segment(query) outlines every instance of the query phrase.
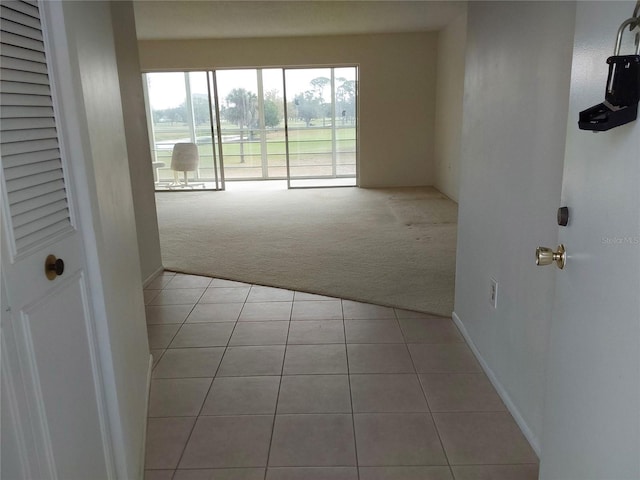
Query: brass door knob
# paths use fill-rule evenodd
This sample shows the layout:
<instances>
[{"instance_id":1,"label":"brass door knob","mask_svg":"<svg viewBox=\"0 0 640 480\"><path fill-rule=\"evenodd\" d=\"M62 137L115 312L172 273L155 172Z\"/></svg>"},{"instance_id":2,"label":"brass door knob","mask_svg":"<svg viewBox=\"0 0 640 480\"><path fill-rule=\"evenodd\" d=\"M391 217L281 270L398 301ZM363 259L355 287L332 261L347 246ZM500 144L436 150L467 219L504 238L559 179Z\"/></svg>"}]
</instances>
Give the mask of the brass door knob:
<instances>
[{"instance_id":1,"label":"brass door knob","mask_svg":"<svg viewBox=\"0 0 640 480\"><path fill-rule=\"evenodd\" d=\"M50 255L46 258L45 265L45 273L46 277L50 280L54 280L58 276L64 274L64 261L61 259L57 259L54 255Z\"/></svg>"},{"instance_id":2,"label":"brass door knob","mask_svg":"<svg viewBox=\"0 0 640 480\"><path fill-rule=\"evenodd\" d=\"M536 265L541 266L548 265L554 262L559 269L563 269L566 263L566 251L564 245L560 244L557 248L557 251L554 252L553 250L547 247L537 247L536 252Z\"/></svg>"}]
</instances>

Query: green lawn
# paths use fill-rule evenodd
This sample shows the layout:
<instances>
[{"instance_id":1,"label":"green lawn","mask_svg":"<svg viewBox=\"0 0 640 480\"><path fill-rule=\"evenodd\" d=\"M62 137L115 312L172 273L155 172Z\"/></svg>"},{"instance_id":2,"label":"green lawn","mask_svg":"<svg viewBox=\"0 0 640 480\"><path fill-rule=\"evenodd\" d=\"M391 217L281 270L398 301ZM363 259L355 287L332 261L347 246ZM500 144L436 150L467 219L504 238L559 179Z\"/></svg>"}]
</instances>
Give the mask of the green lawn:
<instances>
[{"instance_id":1,"label":"green lawn","mask_svg":"<svg viewBox=\"0 0 640 480\"><path fill-rule=\"evenodd\" d=\"M290 135L299 135L303 140L320 139L330 139L331 131L330 125L324 127L319 125L307 128L304 122L289 122L289 131ZM156 142L185 138L190 136L190 132L187 124L154 124L154 134ZM355 138L355 126L344 126L338 124L336 127L337 138ZM221 123L222 135L239 135L239 128L235 125L225 123ZM284 125L281 125L274 129L267 128L267 137L284 137ZM196 134L198 137L211 136L211 128L207 125L196 126ZM245 128L243 136L247 137L247 131ZM256 137L258 132L256 129Z\"/></svg>"}]
</instances>

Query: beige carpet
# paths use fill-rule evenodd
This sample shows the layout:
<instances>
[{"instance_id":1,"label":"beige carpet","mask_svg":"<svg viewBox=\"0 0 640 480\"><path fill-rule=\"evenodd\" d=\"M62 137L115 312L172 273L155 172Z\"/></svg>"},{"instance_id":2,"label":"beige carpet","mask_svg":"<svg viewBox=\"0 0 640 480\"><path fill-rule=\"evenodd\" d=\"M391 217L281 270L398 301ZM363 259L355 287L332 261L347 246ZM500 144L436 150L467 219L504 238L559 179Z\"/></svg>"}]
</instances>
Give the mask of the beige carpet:
<instances>
[{"instance_id":1,"label":"beige carpet","mask_svg":"<svg viewBox=\"0 0 640 480\"><path fill-rule=\"evenodd\" d=\"M303 291L450 316L453 308L456 238L457 205L432 187L418 188L380 189L337 188L258 192L174 192L156 194L163 261L165 269Z\"/></svg>"}]
</instances>

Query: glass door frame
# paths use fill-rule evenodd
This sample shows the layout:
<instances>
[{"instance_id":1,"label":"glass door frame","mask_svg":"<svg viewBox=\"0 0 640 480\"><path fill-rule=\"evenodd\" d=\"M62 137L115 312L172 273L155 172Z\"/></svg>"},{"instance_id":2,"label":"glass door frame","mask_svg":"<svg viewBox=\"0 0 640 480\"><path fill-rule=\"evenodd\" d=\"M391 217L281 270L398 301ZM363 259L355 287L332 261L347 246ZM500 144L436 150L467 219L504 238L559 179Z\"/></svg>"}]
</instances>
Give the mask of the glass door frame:
<instances>
[{"instance_id":1,"label":"glass door frame","mask_svg":"<svg viewBox=\"0 0 640 480\"><path fill-rule=\"evenodd\" d=\"M359 64L354 64L334 65L292 66L282 66L283 84L284 108L285 134L285 142L287 173L287 189L336 188L340 188L355 187L359 186L359 156L360 158L359 140ZM342 175L344 176L337 175L337 143L335 123L335 68L353 68L355 71L355 109L354 118L355 140L356 145L355 152L355 165L356 171L353 177L355 181L355 185L322 185L292 186L291 181L291 170L289 140L289 123L287 90L286 71L291 70L316 69L331 69L331 97L332 131L332 168L333 174L330 178L336 179L341 178L352 178L351 176ZM324 177L309 177L304 180L320 179Z\"/></svg>"},{"instance_id":2,"label":"glass door frame","mask_svg":"<svg viewBox=\"0 0 640 480\"><path fill-rule=\"evenodd\" d=\"M224 161L222 142L220 119L220 110L218 96L216 70L207 71L207 81L209 97L209 105L211 121L212 139L217 135L217 142L219 165L216 161L215 148L214 149L214 170L216 181L216 185L220 187L215 190L225 191L226 187L225 184ZM215 113L215 128L214 125L214 111ZM220 171L218 176L218 167ZM215 108L211 108L213 104Z\"/></svg>"}]
</instances>

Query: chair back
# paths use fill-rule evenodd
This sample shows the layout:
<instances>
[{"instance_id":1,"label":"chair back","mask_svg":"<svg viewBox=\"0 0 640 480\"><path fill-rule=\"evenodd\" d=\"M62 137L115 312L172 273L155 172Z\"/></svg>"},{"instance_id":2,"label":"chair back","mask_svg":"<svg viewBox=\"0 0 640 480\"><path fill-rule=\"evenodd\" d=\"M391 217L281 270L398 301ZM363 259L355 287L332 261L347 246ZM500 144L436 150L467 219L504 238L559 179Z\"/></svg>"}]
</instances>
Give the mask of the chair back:
<instances>
[{"instance_id":1,"label":"chair back","mask_svg":"<svg viewBox=\"0 0 640 480\"><path fill-rule=\"evenodd\" d=\"M171 164L171 169L175 171L180 171L184 172L197 170L199 159L197 145L193 143L176 143L173 148Z\"/></svg>"}]
</instances>

